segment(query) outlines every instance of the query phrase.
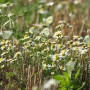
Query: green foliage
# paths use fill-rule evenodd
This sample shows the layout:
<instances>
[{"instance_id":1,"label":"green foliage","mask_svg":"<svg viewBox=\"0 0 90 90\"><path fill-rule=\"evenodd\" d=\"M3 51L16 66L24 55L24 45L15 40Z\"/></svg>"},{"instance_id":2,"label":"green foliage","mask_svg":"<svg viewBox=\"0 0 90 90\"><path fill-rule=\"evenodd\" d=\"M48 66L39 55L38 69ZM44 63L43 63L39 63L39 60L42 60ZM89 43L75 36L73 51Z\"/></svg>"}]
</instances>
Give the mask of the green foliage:
<instances>
[{"instance_id":1,"label":"green foliage","mask_svg":"<svg viewBox=\"0 0 90 90\"><path fill-rule=\"evenodd\" d=\"M89 1L89 0L86 2L77 0L72 1L56 0L53 2L49 2L46 0L0 0L0 89L3 90L30 90L35 87L33 86L39 86L38 90L42 90L41 87L44 82L51 78L53 78L58 81L59 85L58 90L87 90L90 88L89 83L90 85L90 46L89 35L86 35L85 37L80 34L84 29L84 28L89 27L89 23L83 23L86 25L82 25L83 20L84 22L84 17L87 13L83 15L82 14L85 10L85 12L88 12L89 6L86 7L86 5ZM88 15L86 19L85 18L86 22L89 22ZM83 2L85 3L85 9L83 10L84 6L83 7ZM54 81L53 79L51 80Z\"/></svg>"}]
</instances>

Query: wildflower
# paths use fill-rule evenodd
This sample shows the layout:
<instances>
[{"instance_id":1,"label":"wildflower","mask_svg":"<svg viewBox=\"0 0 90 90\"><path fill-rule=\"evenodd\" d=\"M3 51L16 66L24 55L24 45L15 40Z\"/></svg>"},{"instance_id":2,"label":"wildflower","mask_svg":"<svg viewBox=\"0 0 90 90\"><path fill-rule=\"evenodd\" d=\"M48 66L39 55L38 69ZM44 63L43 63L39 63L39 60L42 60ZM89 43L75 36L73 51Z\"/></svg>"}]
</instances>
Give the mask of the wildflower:
<instances>
[{"instance_id":1,"label":"wildflower","mask_svg":"<svg viewBox=\"0 0 90 90\"><path fill-rule=\"evenodd\" d=\"M79 43L76 41L74 41L73 44L75 46Z\"/></svg>"},{"instance_id":2,"label":"wildflower","mask_svg":"<svg viewBox=\"0 0 90 90\"><path fill-rule=\"evenodd\" d=\"M55 45L54 49L52 46L52 49L59 50L62 48L62 44L55 44Z\"/></svg>"},{"instance_id":3,"label":"wildflower","mask_svg":"<svg viewBox=\"0 0 90 90\"><path fill-rule=\"evenodd\" d=\"M48 1L47 6L53 6L54 4L54 2L49 2Z\"/></svg>"},{"instance_id":4,"label":"wildflower","mask_svg":"<svg viewBox=\"0 0 90 90\"><path fill-rule=\"evenodd\" d=\"M0 58L0 63L4 61L4 59L2 58Z\"/></svg>"},{"instance_id":5,"label":"wildflower","mask_svg":"<svg viewBox=\"0 0 90 90\"><path fill-rule=\"evenodd\" d=\"M10 17L14 15L13 13L8 13L8 15L6 16Z\"/></svg>"},{"instance_id":6,"label":"wildflower","mask_svg":"<svg viewBox=\"0 0 90 90\"><path fill-rule=\"evenodd\" d=\"M59 66L60 70L66 70L66 68L62 66Z\"/></svg>"},{"instance_id":7,"label":"wildflower","mask_svg":"<svg viewBox=\"0 0 90 90\"><path fill-rule=\"evenodd\" d=\"M41 9L39 9L38 13L43 14L47 14L48 12L48 11L43 9L42 7Z\"/></svg>"},{"instance_id":8,"label":"wildflower","mask_svg":"<svg viewBox=\"0 0 90 90\"><path fill-rule=\"evenodd\" d=\"M78 49L81 55L82 53L82 55L88 52L88 49L86 49L82 47L78 47Z\"/></svg>"},{"instance_id":9,"label":"wildflower","mask_svg":"<svg viewBox=\"0 0 90 90\"><path fill-rule=\"evenodd\" d=\"M32 27L29 29L29 33L37 35L40 31L36 29L34 28L36 27Z\"/></svg>"},{"instance_id":10,"label":"wildflower","mask_svg":"<svg viewBox=\"0 0 90 90\"><path fill-rule=\"evenodd\" d=\"M51 72L51 75L54 75L55 73L56 72Z\"/></svg>"},{"instance_id":11,"label":"wildflower","mask_svg":"<svg viewBox=\"0 0 90 90\"><path fill-rule=\"evenodd\" d=\"M5 8L7 7L7 4L0 4L0 7Z\"/></svg>"},{"instance_id":12,"label":"wildflower","mask_svg":"<svg viewBox=\"0 0 90 90\"><path fill-rule=\"evenodd\" d=\"M5 40L2 40L1 45L5 44Z\"/></svg>"},{"instance_id":13,"label":"wildflower","mask_svg":"<svg viewBox=\"0 0 90 90\"><path fill-rule=\"evenodd\" d=\"M72 47L71 50L76 51L78 51L78 47Z\"/></svg>"},{"instance_id":14,"label":"wildflower","mask_svg":"<svg viewBox=\"0 0 90 90\"><path fill-rule=\"evenodd\" d=\"M1 15L2 11L0 8L0 13Z\"/></svg>"},{"instance_id":15,"label":"wildflower","mask_svg":"<svg viewBox=\"0 0 90 90\"><path fill-rule=\"evenodd\" d=\"M35 40L40 40L41 38L41 36L36 36Z\"/></svg>"},{"instance_id":16,"label":"wildflower","mask_svg":"<svg viewBox=\"0 0 90 90\"><path fill-rule=\"evenodd\" d=\"M44 70L47 69L48 66L44 63L42 65Z\"/></svg>"},{"instance_id":17,"label":"wildflower","mask_svg":"<svg viewBox=\"0 0 90 90\"><path fill-rule=\"evenodd\" d=\"M74 3L76 5L82 2L80 1L82 0L75 0Z\"/></svg>"},{"instance_id":18,"label":"wildflower","mask_svg":"<svg viewBox=\"0 0 90 90\"><path fill-rule=\"evenodd\" d=\"M3 56L8 52L4 52L0 55Z\"/></svg>"},{"instance_id":19,"label":"wildflower","mask_svg":"<svg viewBox=\"0 0 90 90\"><path fill-rule=\"evenodd\" d=\"M74 35L73 38L75 40L79 40L77 39L81 37L79 36Z\"/></svg>"},{"instance_id":20,"label":"wildflower","mask_svg":"<svg viewBox=\"0 0 90 90\"><path fill-rule=\"evenodd\" d=\"M89 50L85 49L81 51L81 55L82 54L88 53L86 52Z\"/></svg>"},{"instance_id":21,"label":"wildflower","mask_svg":"<svg viewBox=\"0 0 90 90\"><path fill-rule=\"evenodd\" d=\"M24 40L29 38L29 36L28 35L24 35Z\"/></svg>"},{"instance_id":22,"label":"wildflower","mask_svg":"<svg viewBox=\"0 0 90 90\"><path fill-rule=\"evenodd\" d=\"M62 9L63 5L60 3L56 6L55 11L61 10L59 9Z\"/></svg>"},{"instance_id":23,"label":"wildflower","mask_svg":"<svg viewBox=\"0 0 90 90\"><path fill-rule=\"evenodd\" d=\"M62 56L69 55L69 50L67 49L64 50L63 49L59 55Z\"/></svg>"},{"instance_id":24,"label":"wildflower","mask_svg":"<svg viewBox=\"0 0 90 90\"><path fill-rule=\"evenodd\" d=\"M6 39L5 44L7 44L11 41L7 40Z\"/></svg>"},{"instance_id":25,"label":"wildflower","mask_svg":"<svg viewBox=\"0 0 90 90\"><path fill-rule=\"evenodd\" d=\"M54 61L59 60L59 54L56 54L52 55L52 60Z\"/></svg>"},{"instance_id":26,"label":"wildflower","mask_svg":"<svg viewBox=\"0 0 90 90\"><path fill-rule=\"evenodd\" d=\"M14 56L14 58L19 57L17 56L22 55L22 53L20 52L16 52Z\"/></svg>"},{"instance_id":27,"label":"wildflower","mask_svg":"<svg viewBox=\"0 0 90 90\"><path fill-rule=\"evenodd\" d=\"M62 32L60 31L59 31L55 32L56 33L52 36L57 39L60 35L61 37Z\"/></svg>"},{"instance_id":28,"label":"wildflower","mask_svg":"<svg viewBox=\"0 0 90 90\"><path fill-rule=\"evenodd\" d=\"M4 50L5 48L5 46L3 46L2 45L1 50Z\"/></svg>"}]
</instances>

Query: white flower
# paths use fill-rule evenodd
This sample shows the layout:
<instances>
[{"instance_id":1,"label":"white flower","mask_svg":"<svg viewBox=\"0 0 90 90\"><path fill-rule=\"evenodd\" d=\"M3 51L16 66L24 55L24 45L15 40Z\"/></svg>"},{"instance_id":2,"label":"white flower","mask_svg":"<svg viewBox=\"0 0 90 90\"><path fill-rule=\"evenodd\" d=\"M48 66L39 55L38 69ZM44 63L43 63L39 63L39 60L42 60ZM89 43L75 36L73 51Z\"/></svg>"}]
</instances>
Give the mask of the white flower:
<instances>
[{"instance_id":1,"label":"white flower","mask_svg":"<svg viewBox=\"0 0 90 90\"><path fill-rule=\"evenodd\" d=\"M62 33L61 31L56 31L58 32L54 32L56 33L52 36L57 39L59 35L60 37Z\"/></svg>"},{"instance_id":2,"label":"white flower","mask_svg":"<svg viewBox=\"0 0 90 90\"><path fill-rule=\"evenodd\" d=\"M80 1L82 0L75 0L74 3L76 5L82 2Z\"/></svg>"},{"instance_id":3,"label":"white flower","mask_svg":"<svg viewBox=\"0 0 90 90\"><path fill-rule=\"evenodd\" d=\"M84 49L81 47L78 48L78 49L81 55L82 53L82 55L88 52L88 49Z\"/></svg>"},{"instance_id":4,"label":"white flower","mask_svg":"<svg viewBox=\"0 0 90 90\"><path fill-rule=\"evenodd\" d=\"M62 9L63 5L61 3L57 5L55 9L55 11L57 11L61 9Z\"/></svg>"},{"instance_id":5,"label":"white flower","mask_svg":"<svg viewBox=\"0 0 90 90\"><path fill-rule=\"evenodd\" d=\"M40 14L47 14L48 12L49 11L42 9L44 8L40 8L38 12Z\"/></svg>"},{"instance_id":6,"label":"white flower","mask_svg":"<svg viewBox=\"0 0 90 90\"><path fill-rule=\"evenodd\" d=\"M74 51L78 50L78 47L72 47L71 50Z\"/></svg>"},{"instance_id":7,"label":"white flower","mask_svg":"<svg viewBox=\"0 0 90 90\"><path fill-rule=\"evenodd\" d=\"M69 50L67 49L68 50L64 49L66 50L62 50L59 55L60 55L60 58L64 58L64 57L69 55Z\"/></svg>"},{"instance_id":8,"label":"white flower","mask_svg":"<svg viewBox=\"0 0 90 90\"><path fill-rule=\"evenodd\" d=\"M47 6L53 6L54 4L54 2L49 2L48 1Z\"/></svg>"},{"instance_id":9,"label":"white flower","mask_svg":"<svg viewBox=\"0 0 90 90\"><path fill-rule=\"evenodd\" d=\"M20 52L16 52L14 56L14 58L18 57L20 55L21 57L22 53Z\"/></svg>"},{"instance_id":10,"label":"white flower","mask_svg":"<svg viewBox=\"0 0 90 90\"><path fill-rule=\"evenodd\" d=\"M59 54L55 54L51 56L52 60L54 61L59 60L60 56L59 58Z\"/></svg>"}]
</instances>

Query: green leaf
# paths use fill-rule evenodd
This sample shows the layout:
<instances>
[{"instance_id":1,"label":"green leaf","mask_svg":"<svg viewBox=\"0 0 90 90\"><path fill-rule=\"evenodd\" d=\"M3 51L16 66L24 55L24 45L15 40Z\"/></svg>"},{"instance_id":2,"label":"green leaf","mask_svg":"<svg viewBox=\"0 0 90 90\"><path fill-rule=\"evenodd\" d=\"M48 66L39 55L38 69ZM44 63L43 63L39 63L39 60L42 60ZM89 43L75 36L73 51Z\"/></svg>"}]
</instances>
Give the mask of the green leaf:
<instances>
[{"instance_id":1,"label":"green leaf","mask_svg":"<svg viewBox=\"0 0 90 90\"><path fill-rule=\"evenodd\" d=\"M71 74L67 72L63 72L64 77L67 84L69 85L70 84L70 80Z\"/></svg>"},{"instance_id":2,"label":"green leaf","mask_svg":"<svg viewBox=\"0 0 90 90\"><path fill-rule=\"evenodd\" d=\"M66 77L70 78L70 74L67 72L63 72L63 75Z\"/></svg>"},{"instance_id":3,"label":"green leaf","mask_svg":"<svg viewBox=\"0 0 90 90\"><path fill-rule=\"evenodd\" d=\"M84 81L82 85L82 86L76 90L80 90L84 87L85 83Z\"/></svg>"},{"instance_id":4,"label":"green leaf","mask_svg":"<svg viewBox=\"0 0 90 90\"><path fill-rule=\"evenodd\" d=\"M58 81L64 80L64 77L60 75L56 75L55 77L54 75L54 79Z\"/></svg>"},{"instance_id":5,"label":"green leaf","mask_svg":"<svg viewBox=\"0 0 90 90\"><path fill-rule=\"evenodd\" d=\"M78 69L75 75L75 79L77 79L80 73L80 69Z\"/></svg>"},{"instance_id":6,"label":"green leaf","mask_svg":"<svg viewBox=\"0 0 90 90\"><path fill-rule=\"evenodd\" d=\"M8 79L12 77L13 75L13 73L11 72L6 72L6 78Z\"/></svg>"},{"instance_id":7,"label":"green leaf","mask_svg":"<svg viewBox=\"0 0 90 90\"><path fill-rule=\"evenodd\" d=\"M64 87L63 87L58 90L68 90Z\"/></svg>"},{"instance_id":8,"label":"green leaf","mask_svg":"<svg viewBox=\"0 0 90 90\"><path fill-rule=\"evenodd\" d=\"M4 1L5 0L0 0L0 3L3 3Z\"/></svg>"},{"instance_id":9,"label":"green leaf","mask_svg":"<svg viewBox=\"0 0 90 90\"><path fill-rule=\"evenodd\" d=\"M69 84L67 80L65 80L65 76L61 75L57 75L53 78L56 80L60 83L60 87L64 87L68 84Z\"/></svg>"}]
</instances>

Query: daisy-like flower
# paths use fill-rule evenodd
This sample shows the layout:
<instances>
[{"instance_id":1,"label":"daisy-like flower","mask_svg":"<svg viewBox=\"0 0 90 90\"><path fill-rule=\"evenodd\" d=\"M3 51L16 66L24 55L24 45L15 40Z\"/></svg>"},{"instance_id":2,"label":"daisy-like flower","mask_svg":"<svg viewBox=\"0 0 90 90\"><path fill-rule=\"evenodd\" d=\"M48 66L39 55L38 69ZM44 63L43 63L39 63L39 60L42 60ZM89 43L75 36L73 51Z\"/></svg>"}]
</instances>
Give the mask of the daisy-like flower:
<instances>
[{"instance_id":1,"label":"daisy-like flower","mask_svg":"<svg viewBox=\"0 0 90 90\"><path fill-rule=\"evenodd\" d=\"M47 6L53 6L54 4L54 2L49 2L48 1Z\"/></svg>"},{"instance_id":2,"label":"daisy-like flower","mask_svg":"<svg viewBox=\"0 0 90 90\"><path fill-rule=\"evenodd\" d=\"M2 40L1 43L1 45L5 44L5 40Z\"/></svg>"},{"instance_id":3,"label":"daisy-like flower","mask_svg":"<svg viewBox=\"0 0 90 90\"><path fill-rule=\"evenodd\" d=\"M20 52L16 52L14 56L14 58L16 58L20 55L21 57L22 53Z\"/></svg>"},{"instance_id":4,"label":"daisy-like flower","mask_svg":"<svg viewBox=\"0 0 90 90\"><path fill-rule=\"evenodd\" d=\"M71 49L72 51L76 51L77 50L78 52L78 47L72 47Z\"/></svg>"},{"instance_id":5,"label":"daisy-like flower","mask_svg":"<svg viewBox=\"0 0 90 90\"><path fill-rule=\"evenodd\" d=\"M43 63L42 66L45 71L48 67L49 66L45 64L47 63Z\"/></svg>"},{"instance_id":6,"label":"daisy-like flower","mask_svg":"<svg viewBox=\"0 0 90 90\"><path fill-rule=\"evenodd\" d=\"M29 36L28 35L24 35L24 40L29 38Z\"/></svg>"},{"instance_id":7,"label":"daisy-like flower","mask_svg":"<svg viewBox=\"0 0 90 90\"><path fill-rule=\"evenodd\" d=\"M59 60L59 54L55 54L51 56L52 60L55 61Z\"/></svg>"},{"instance_id":8,"label":"daisy-like flower","mask_svg":"<svg viewBox=\"0 0 90 90\"><path fill-rule=\"evenodd\" d=\"M7 16L10 17L14 15L14 14L10 12L10 14L9 12Z\"/></svg>"},{"instance_id":9,"label":"daisy-like flower","mask_svg":"<svg viewBox=\"0 0 90 90\"><path fill-rule=\"evenodd\" d=\"M5 49L5 45L4 44L1 48L1 50L4 50Z\"/></svg>"},{"instance_id":10,"label":"daisy-like flower","mask_svg":"<svg viewBox=\"0 0 90 90\"><path fill-rule=\"evenodd\" d=\"M78 47L79 53L82 55L86 54L88 51L88 49L82 47Z\"/></svg>"},{"instance_id":11,"label":"daisy-like flower","mask_svg":"<svg viewBox=\"0 0 90 90\"><path fill-rule=\"evenodd\" d=\"M48 11L43 9L42 7L41 9L39 9L38 13L41 14L47 14L48 12Z\"/></svg>"},{"instance_id":12,"label":"daisy-like flower","mask_svg":"<svg viewBox=\"0 0 90 90\"><path fill-rule=\"evenodd\" d=\"M69 56L69 50L67 49L63 50L62 50L59 55L60 55L60 58L64 58L65 56Z\"/></svg>"},{"instance_id":13,"label":"daisy-like flower","mask_svg":"<svg viewBox=\"0 0 90 90\"><path fill-rule=\"evenodd\" d=\"M80 1L82 0L75 0L74 3L76 5L82 2Z\"/></svg>"},{"instance_id":14,"label":"daisy-like flower","mask_svg":"<svg viewBox=\"0 0 90 90\"><path fill-rule=\"evenodd\" d=\"M4 61L4 58L0 58L0 63Z\"/></svg>"},{"instance_id":15,"label":"daisy-like flower","mask_svg":"<svg viewBox=\"0 0 90 90\"><path fill-rule=\"evenodd\" d=\"M75 41L77 38L77 41L79 37L80 39L80 36L78 36L74 35L73 38Z\"/></svg>"},{"instance_id":16,"label":"daisy-like flower","mask_svg":"<svg viewBox=\"0 0 90 90\"><path fill-rule=\"evenodd\" d=\"M62 32L60 31L59 31L55 32L56 33L52 36L57 39L58 39L58 37L62 35Z\"/></svg>"},{"instance_id":17,"label":"daisy-like flower","mask_svg":"<svg viewBox=\"0 0 90 90\"><path fill-rule=\"evenodd\" d=\"M3 56L8 52L4 52L0 55Z\"/></svg>"},{"instance_id":18,"label":"daisy-like flower","mask_svg":"<svg viewBox=\"0 0 90 90\"><path fill-rule=\"evenodd\" d=\"M8 7L7 4L0 4L1 9L2 8L4 8Z\"/></svg>"},{"instance_id":19,"label":"daisy-like flower","mask_svg":"<svg viewBox=\"0 0 90 90\"><path fill-rule=\"evenodd\" d=\"M76 46L78 43L77 41L74 41L72 45Z\"/></svg>"},{"instance_id":20,"label":"daisy-like flower","mask_svg":"<svg viewBox=\"0 0 90 90\"><path fill-rule=\"evenodd\" d=\"M56 6L55 11L62 9L63 5L60 3Z\"/></svg>"}]
</instances>

